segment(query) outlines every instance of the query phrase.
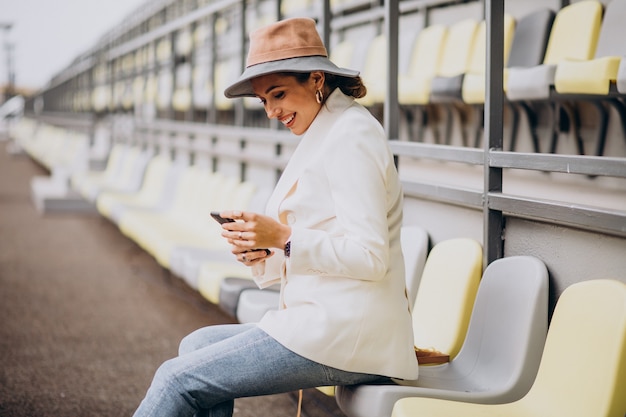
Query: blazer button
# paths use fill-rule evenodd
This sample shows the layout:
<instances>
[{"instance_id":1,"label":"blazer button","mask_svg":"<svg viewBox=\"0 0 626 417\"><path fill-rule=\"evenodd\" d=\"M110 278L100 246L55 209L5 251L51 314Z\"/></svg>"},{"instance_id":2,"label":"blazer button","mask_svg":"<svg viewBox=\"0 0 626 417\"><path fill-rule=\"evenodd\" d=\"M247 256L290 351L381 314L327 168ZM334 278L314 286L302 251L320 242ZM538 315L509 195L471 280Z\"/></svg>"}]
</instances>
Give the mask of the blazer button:
<instances>
[{"instance_id":1,"label":"blazer button","mask_svg":"<svg viewBox=\"0 0 626 417\"><path fill-rule=\"evenodd\" d=\"M296 219L295 215L290 213L290 214L287 215L287 223L290 225L294 223L295 223Z\"/></svg>"}]
</instances>

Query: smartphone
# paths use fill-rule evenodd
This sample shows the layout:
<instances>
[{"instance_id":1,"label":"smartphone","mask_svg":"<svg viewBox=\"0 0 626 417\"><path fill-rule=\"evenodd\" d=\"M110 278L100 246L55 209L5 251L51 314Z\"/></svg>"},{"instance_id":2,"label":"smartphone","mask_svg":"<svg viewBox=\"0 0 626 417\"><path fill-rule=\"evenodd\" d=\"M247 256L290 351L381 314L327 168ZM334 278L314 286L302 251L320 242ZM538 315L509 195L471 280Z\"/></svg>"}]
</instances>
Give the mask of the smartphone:
<instances>
[{"instance_id":1,"label":"smartphone","mask_svg":"<svg viewBox=\"0 0 626 417\"><path fill-rule=\"evenodd\" d=\"M217 222L221 224L229 222L233 222L236 220L229 218L225 218L221 216L220 216L219 212L215 211L212 211L210 214Z\"/></svg>"},{"instance_id":2,"label":"smartphone","mask_svg":"<svg viewBox=\"0 0 626 417\"><path fill-rule=\"evenodd\" d=\"M221 216L220 216L219 212L213 210L210 214L217 222L221 224L229 222L233 222L236 220L229 218L225 218ZM253 249L248 251L248 252L257 250L261 250L265 251L267 255L271 255L271 251L268 249Z\"/></svg>"}]
</instances>

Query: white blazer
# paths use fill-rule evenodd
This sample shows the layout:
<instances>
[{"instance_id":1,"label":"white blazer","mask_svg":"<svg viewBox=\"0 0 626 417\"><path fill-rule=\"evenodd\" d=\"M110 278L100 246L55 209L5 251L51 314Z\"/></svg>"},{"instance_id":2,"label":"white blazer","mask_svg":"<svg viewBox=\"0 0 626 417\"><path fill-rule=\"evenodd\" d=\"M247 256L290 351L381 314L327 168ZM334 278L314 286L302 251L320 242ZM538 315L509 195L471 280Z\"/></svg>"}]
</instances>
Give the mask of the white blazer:
<instances>
[{"instance_id":1,"label":"white blazer","mask_svg":"<svg viewBox=\"0 0 626 417\"><path fill-rule=\"evenodd\" d=\"M267 313L259 323L260 327L284 346L300 355L325 365L348 371L367 373L405 379L417 379L418 367L414 351L410 309L405 290L404 264L400 244L400 231L402 220L403 194L391 152L380 123L362 106L336 88L301 140L268 202L267 214L292 227L291 256L286 259L281 249L266 261L253 267L253 275L261 288L281 281L281 309Z\"/></svg>"}]
</instances>

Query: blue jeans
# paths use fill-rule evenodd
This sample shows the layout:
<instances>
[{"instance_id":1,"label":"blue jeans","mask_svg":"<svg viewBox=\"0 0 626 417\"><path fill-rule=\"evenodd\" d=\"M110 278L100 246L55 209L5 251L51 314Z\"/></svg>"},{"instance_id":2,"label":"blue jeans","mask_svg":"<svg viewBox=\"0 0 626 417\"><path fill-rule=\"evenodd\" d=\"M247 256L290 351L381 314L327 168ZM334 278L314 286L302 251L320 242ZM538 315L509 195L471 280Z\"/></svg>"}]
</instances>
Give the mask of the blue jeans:
<instances>
[{"instance_id":1,"label":"blue jeans","mask_svg":"<svg viewBox=\"0 0 626 417\"><path fill-rule=\"evenodd\" d=\"M231 324L205 327L194 332L184 338L180 345L178 357L168 360L160 366L144 399L135 413L135 417L152 416L193 416L228 417L232 416L235 398L275 394L320 386L346 385L377 381L381 376L343 371L308 360L287 349L254 324Z\"/></svg>"}]
</instances>

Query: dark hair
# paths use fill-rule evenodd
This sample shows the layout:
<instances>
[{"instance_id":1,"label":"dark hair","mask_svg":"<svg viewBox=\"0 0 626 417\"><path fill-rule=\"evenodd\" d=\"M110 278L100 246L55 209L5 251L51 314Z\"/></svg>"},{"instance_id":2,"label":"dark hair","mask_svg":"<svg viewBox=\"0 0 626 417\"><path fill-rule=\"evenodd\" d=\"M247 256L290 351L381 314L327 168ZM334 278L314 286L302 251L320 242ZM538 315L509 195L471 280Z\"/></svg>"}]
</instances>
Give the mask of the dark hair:
<instances>
[{"instance_id":1,"label":"dark hair","mask_svg":"<svg viewBox=\"0 0 626 417\"><path fill-rule=\"evenodd\" d=\"M327 97L335 88L339 88L344 94L356 98L361 98L365 96L367 92L367 90L360 76L354 77L348 77L331 74L325 72L325 86L324 97ZM310 72L306 73L296 72L286 72L282 75L295 77L299 83L303 83L308 80L310 76Z\"/></svg>"}]
</instances>

